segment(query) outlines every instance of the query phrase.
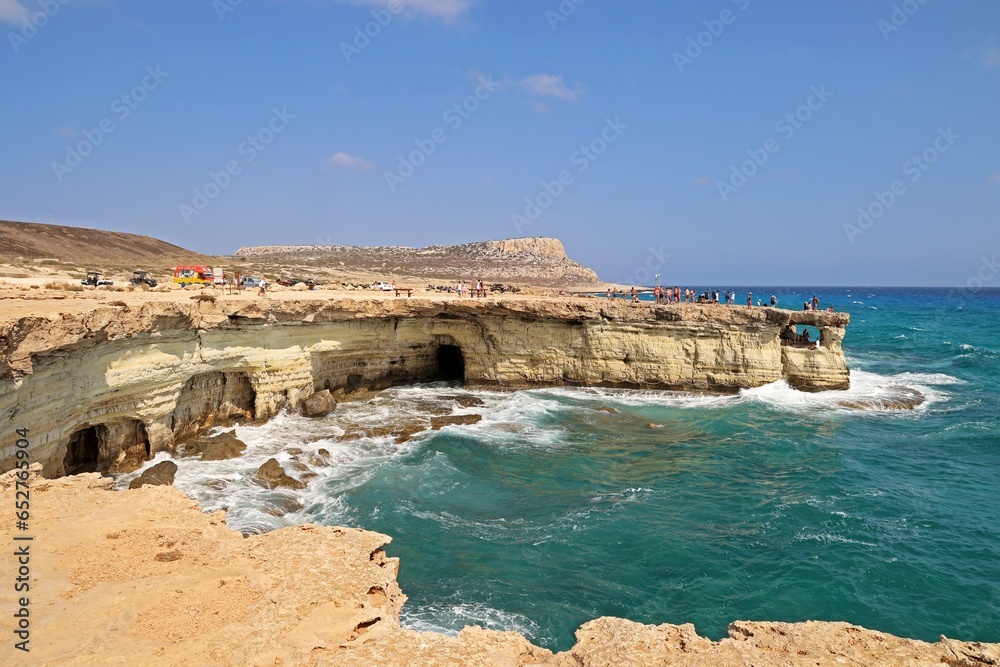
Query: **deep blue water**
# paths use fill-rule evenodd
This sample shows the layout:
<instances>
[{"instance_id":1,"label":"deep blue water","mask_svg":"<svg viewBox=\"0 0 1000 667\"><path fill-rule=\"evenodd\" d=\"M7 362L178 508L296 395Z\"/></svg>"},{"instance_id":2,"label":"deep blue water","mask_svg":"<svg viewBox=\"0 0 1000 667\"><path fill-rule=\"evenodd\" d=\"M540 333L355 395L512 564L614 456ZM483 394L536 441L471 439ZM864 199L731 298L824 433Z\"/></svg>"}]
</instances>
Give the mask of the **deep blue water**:
<instances>
[{"instance_id":1,"label":"deep blue water","mask_svg":"<svg viewBox=\"0 0 1000 667\"><path fill-rule=\"evenodd\" d=\"M411 627L456 631L468 623L522 631L533 641L553 649L567 649L579 624L605 614L647 623L694 623L701 633L718 639L732 620L842 620L904 636L935 641L940 634L967 640L1000 641L1000 338L1000 291L960 296L946 290L817 289L822 303L853 314L844 345L852 371L852 390L802 395L782 383L725 397L582 389L495 393L431 386L394 389L365 404L345 405L321 423L285 416L266 426L239 430L251 447L237 465L250 469L289 446L330 449L338 462L302 496L307 509L279 520L259 512L262 492L242 482L221 493L204 487L203 480L226 473L182 466L177 482L208 507L227 505L233 527L260 529L304 521L361 527L393 536L389 554L403 558L399 581L408 598L403 621ZM374 424L440 411L483 414L483 423L419 437L401 447L379 437L344 442L337 438L355 422ZM917 390L927 401L916 410L857 410L839 405L846 397L876 407ZM755 298L777 292L783 306L800 307L815 291L755 288ZM486 405L462 409L451 399L457 394L480 397Z\"/></svg>"}]
</instances>

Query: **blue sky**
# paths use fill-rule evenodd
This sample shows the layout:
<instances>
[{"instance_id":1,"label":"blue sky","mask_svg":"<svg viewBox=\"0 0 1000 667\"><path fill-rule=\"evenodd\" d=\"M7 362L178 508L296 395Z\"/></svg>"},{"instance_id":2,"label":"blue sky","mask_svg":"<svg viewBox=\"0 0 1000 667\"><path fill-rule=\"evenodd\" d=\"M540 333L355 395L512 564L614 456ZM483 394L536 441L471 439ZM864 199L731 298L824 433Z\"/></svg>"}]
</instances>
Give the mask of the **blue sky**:
<instances>
[{"instance_id":1,"label":"blue sky","mask_svg":"<svg viewBox=\"0 0 1000 667\"><path fill-rule=\"evenodd\" d=\"M748 0L664 2L445 0L175 0L168 2L104 0L0 0L0 122L0 218L89 226L152 235L203 252L230 253L241 245L334 243L418 246L520 236L556 236L574 257L612 281L651 282L652 267L671 284L961 285L977 274L1000 250L1000 3L968 0L844 0L836 3Z\"/></svg>"}]
</instances>

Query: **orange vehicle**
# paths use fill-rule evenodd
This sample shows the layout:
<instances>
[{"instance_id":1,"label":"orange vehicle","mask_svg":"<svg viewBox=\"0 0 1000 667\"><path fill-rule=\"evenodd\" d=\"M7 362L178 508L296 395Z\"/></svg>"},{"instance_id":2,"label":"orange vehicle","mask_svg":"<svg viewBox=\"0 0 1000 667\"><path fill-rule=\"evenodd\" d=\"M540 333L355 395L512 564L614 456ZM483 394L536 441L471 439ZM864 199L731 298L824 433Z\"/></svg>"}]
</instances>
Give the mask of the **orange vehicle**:
<instances>
[{"instance_id":1,"label":"orange vehicle","mask_svg":"<svg viewBox=\"0 0 1000 667\"><path fill-rule=\"evenodd\" d=\"M213 268L205 266L179 266L175 268L173 281L183 286L197 284L213 285Z\"/></svg>"}]
</instances>

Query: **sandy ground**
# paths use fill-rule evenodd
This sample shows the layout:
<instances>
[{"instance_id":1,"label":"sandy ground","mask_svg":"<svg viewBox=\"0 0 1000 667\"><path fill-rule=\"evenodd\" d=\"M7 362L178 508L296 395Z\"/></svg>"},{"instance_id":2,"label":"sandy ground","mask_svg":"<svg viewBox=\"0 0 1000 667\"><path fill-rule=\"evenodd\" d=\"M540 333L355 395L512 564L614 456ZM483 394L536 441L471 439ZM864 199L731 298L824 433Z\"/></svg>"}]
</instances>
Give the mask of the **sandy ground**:
<instances>
[{"instance_id":1,"label":"sandy ground","mask_svg":"<svg viewBox=\"0 0 1000 667\"><path fill-rule=\"evenodd\" d=\"M368 290L319 288L303 291L273 285L264 297L255 289L237 291L221 287L191 288L182 290L154 291L132 290L118 282L112 287L82 287L76 279L47 276L26 278L0 278L0 319L8 320L28 316L54 317L61 314L86 312L98 305L119 301L134 306L156 301L168 302L194 298L200 294L210 294L220 300L240 302L298 300L329 300L346 298L360 300L390 300L418 298L444 302L459 300L458 294L429 290L411 285L400 285L413 288L412 297L396 296L394 292ZM592 297L575 296L580 292L594 289L599 286L580 286L569 290L558 290L534 287L527 288L520 294L487 293L486 300L497 298L525 300L561 300ZM66 285L72 289L50 289L45 286L54 284ZM466 295L463 300L474 301L479 299Z\"/></svg>"}]
</instances>

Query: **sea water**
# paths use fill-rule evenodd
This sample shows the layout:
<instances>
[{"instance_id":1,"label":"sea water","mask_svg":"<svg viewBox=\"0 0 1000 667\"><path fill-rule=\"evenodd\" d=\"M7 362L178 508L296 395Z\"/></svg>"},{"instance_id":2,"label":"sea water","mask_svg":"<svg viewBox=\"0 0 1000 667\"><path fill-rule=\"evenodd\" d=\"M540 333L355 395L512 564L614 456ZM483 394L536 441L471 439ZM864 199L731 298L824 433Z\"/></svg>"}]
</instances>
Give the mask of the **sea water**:
<instances>
[{"instance_id":1,"label":"sea water","mask_svg":"<svg viewBox=\"0 0 1000 667\"><path fill-rule=\"evenodd\" d=\"M409 597L401 619L408 628L454 632L469 624L521 632L534 642L555 650L569 648L578 625L605 614L645 623L694 623L701 634L720 639L731 620L838 620L917 639L1000 640L1000 291L756 288L753 299L777 293L783 306L799 307L812 296L853 316L844 344L853 384L849 391L801 394L782 382L728 396L573 388L504 393L472 391L442 384L395 388L364 402L342 403L330 417L314 421L285 413L264 426L235 428L249 447L242 458L214 463L181 458L175 483L208 510L228 509L230 527L252 533L305 522L366 528L392 536L389 554L403 559L398 583ZM273 455L295 476L290 448L330 452L331 466L312 466L317 475L304 491L267 491L251 481L256 468ZM373 429L442 414L480 414L481 423L422 433L402 445ZM892 410L894 400L918 393L925 401L914 410Z\"/></svg>"}]
</instances>

